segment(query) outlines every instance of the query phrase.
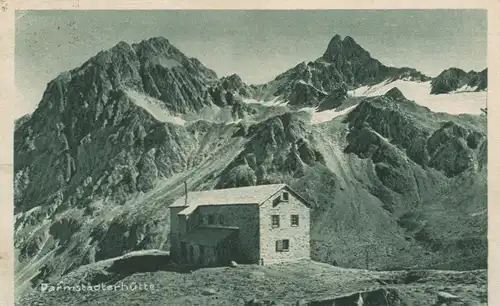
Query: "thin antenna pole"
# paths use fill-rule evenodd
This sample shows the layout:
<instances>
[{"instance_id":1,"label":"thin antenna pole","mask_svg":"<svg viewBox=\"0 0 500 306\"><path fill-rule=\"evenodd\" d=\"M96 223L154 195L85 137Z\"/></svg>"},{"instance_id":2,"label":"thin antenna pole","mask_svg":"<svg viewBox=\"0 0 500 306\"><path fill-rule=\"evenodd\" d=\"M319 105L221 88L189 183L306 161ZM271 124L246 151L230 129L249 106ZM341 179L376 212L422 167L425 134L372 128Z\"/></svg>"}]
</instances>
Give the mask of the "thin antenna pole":
<instances>
[{"instance_id":1,"label":"thin antenna pole","mask_svg":"<svg viewBox=\"0 0 500 306\"><path fill-rule=\"evenodd\" d=\"M188 194L187 183L185 180L184 184L185 190L185 206L189 205L188 204Z\"/></svg>"}]
</instances>

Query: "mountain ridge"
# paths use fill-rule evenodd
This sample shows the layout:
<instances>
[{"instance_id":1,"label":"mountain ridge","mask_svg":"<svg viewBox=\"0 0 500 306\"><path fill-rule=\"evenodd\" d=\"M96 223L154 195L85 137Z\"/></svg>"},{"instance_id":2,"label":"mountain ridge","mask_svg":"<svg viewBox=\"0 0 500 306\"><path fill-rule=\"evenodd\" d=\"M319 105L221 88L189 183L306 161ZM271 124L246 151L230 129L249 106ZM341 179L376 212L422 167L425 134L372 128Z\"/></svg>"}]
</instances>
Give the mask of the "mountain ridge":
<instances>
[{"instance_id":1,"label":"mountain ridge","mask_svg":"<svg viewBox=\"0 0 500 306\"><path fill-rule=\"evenodd\" d=\"M328 62L321 58L314 62L298 64L266 85L248 85L237 75L218 78L216 74L196 60L185 56L164 38L155 38L132 45L122 42L50 82L36 112L17 121L14 138L16 284L26 289L48 280L55 280L80 266L118 256L133 250L168 248L168 211L165 205L182 194L185 180L190 191L280 182L289 184L313 203L312 259L357 268L366 264L362 255L368 244L373 252L372 267L390 269L412 266L470 269L486 267L486 216L477 213L486 210L487 137L485 116L435 113L406 98L404 92L394 89L381 96L352 99L346 93L354 80L369 83L386 77L418 79L424 76L409 70L389 70L378 64L364 72L344 65L346 61ZM136 92L155 99L169 116L178 116L188 120L183 124L161 121L134 99L129 92ZM305 107L330 109L353 107L347 114L315 125ZM352 50L363 55L359 63L375 62L346 38L338 43L339 37L327 52L349 58ZM253 100L283 100L282 104L247 102ZM476 256L471 259L470 243L476 243ZM222 120L210 120L220 115Z\"/></svg>"},{"instance_id":2,"label":"mountain ridge","mask_svg":"<svg viewBox=\"0 0 500 306\"><path fill-rule=\"evenodd\" d=\"M444 94L449 93L453 91L483 91L487 89L487 68L479 72L473 70L466 72L459 68L452 67L441 72L437 77L432 80L431 85L432 85L431 94Z\"/></svg>"}]
</instances>

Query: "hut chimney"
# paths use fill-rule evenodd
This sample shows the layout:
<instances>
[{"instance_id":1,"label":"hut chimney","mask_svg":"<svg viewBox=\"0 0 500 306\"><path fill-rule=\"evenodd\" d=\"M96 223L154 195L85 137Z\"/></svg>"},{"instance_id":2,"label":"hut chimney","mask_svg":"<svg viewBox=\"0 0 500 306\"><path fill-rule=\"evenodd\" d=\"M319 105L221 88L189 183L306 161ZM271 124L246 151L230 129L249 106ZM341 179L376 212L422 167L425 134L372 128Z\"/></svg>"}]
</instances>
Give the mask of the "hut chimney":
<instances>
[{"instance_id":1,"label":"hut chimney","mask_svg":"<svg viewBox=\"0 0 500 306\"><path fill-rule=\"evenodd\" d=\"M188 194L187 183L185 180L184 184L185 190L185 206L188 206Z\"/></svg>"}]
</instances>

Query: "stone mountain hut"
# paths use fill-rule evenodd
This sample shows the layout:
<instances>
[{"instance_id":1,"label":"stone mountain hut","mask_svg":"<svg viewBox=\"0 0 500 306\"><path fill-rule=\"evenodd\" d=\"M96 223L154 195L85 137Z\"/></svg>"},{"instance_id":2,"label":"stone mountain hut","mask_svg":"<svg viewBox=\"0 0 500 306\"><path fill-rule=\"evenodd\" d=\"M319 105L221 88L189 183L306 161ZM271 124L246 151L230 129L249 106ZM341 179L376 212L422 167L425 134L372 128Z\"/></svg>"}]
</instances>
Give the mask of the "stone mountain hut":
<instances>
[{"instance_id":1,"label":"stone mountain hut","mask_svg":"<svg viewBox=\"0 0 500 306\"><path fill-rule=\"evenodd\" d=\"M227 265L231 261L247 264L269 264L305 258L310 258L310 206L300 195L285 184L274 184L247 187L213 190L188 193L186 187L186 195L170 205L170 226L171 256L177 262L183 264L208 266Z\"/></svg>"}]
</instances>

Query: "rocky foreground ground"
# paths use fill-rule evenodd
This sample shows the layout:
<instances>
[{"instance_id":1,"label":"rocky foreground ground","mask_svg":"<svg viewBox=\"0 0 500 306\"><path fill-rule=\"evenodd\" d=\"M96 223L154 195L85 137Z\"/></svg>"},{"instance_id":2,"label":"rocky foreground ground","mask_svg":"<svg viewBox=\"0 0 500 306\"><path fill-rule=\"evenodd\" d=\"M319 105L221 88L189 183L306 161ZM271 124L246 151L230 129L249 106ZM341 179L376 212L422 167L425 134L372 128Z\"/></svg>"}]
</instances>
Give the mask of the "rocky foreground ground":
<instances>
[{"instance_id":1,"label":"rocky foreground ground","mask_svg":"<svg viewBox=\"0 0 500 306\"><path fill-rule=\"evenodd\" d=\"M99 262L82 267L43 288L39 287L19 298L16 305L177 305L181 306L198 305L309 305L388 305L428 306L433 305L487 305L487 270L457 271L423 270L399 271L373 271L357 269L348 269L308 260L266 266L248 265L239 265L235 267L225 267L194 269L180 268L168 263L168 254L160 252L154 253L141 253ZM94 285L94 290L82 289L83 284ZM83 290L75 291L78 286Z\"/></svg>"}]
</instances>

